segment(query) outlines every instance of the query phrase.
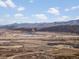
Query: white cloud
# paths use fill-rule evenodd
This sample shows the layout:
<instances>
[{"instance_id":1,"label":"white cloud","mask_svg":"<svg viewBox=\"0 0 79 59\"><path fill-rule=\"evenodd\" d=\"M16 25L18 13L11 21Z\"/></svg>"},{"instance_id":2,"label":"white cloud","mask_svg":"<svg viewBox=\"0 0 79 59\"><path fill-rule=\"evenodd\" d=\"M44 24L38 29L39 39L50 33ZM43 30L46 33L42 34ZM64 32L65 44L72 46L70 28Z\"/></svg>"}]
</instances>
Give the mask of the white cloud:
<instances>
[{"instance_id":1,"label":"white cloud","mask_svg":"<svg viewBox=\"0 0 79 59\"><path fill-rule=\"evenodd\" d=\"M17 17L24 17L24 15L20 13L18 13L13 16Z\"/></svg>"},{"instance_id":2,"label":"white cloud","mask_svg":"<svg viewBox=\"0 0 79 59\"><path fill-rule=\"evenodd\" d=\"M65 11L70 11L70 9L66 8Z\"/></svg>"},{"instance_id":3,"label":"white cloud","mask_svg":"<svg viewBox=\"0 0 79 59\"><path fill-rule=\"evenodd\" d=\"M7 6L4 2L0 0L0 6L3 7L7 7Z\"/></svg>"},{"instance_id":4,"label":"white cloud","mask_svg":"<svg viewBox=\"0 0 79 59\"><path fill-rule=\"evenodd\" d=\"M16 6L13 2L12 0L8 0L4 2L6 3L8 7L15 8Z\"/></svg>"},{"instance_id":5,"label":"white cloud","mask_svg":"<svg viewBox=\"0 0 79 59\"><path fill-rule=\"evenodd\" d=\"M17 11L24 11L26 9L24 7L21 7L17 8Z\"/></svg>"},{"instance_id":6,"label":"white cloud","mask_svg":"<svg viewBox=\"0 0 79 59\"><path fill-rule=\"evenodd\" d=\"M2 7L6 7L15 8L16 6L13 2L12 0L0 0L0 6Z\"/></svg>"},{"instance_id":7,"label":"white cloud","mask_svg":"<svg viewBox=\"0 0 79 59\"><path fill-rule=\"evenodd\" d=\"M66 8L65 11L69 11L79 9L79 4L78 6L74 6L70 8Z\"/></svg>"},{"instance_id":8,"label":"white cloud","mask_svg":"<svg viewBox=\"0 0 79 59\"><path fill-rule=\"evenodd\" d=\"M58 9L54 8L49 8L48 13L55 15L59 15L60 13L60 11Z\"/></svg>"},{"instance_id":9,"label":"white cloud","mask_svg":"<svg viewBox=\"0 0 79 59\"><path fill-rule=\"evenodd\" d=\"M36 19L43 20L47 20L49 18L44 14L37 14L35 15L34 15Z\"/></svg>"},{"instance_id":10,"label":"white cloud","mask_svg":"<svg viewBox=\"0 0 79 59\"><path fill-rule=\"evenodd\" d=\"M53 18L55 22L56 20L58 22L59 20L59 22L63 21L67 21L71 19L70 18L69 16L60 16Z\"/></svg>"},{"instance_id":11,"label":"white cloud","mask_svg":"<svg viewBox=\"0 0 79 59\"><path fill-rule=\"evenodd\" d=\"M74 10L79 8L79 6L74 6L70 9Z\"/></svg>"},{"instance_id":12,"label":"white cloud","mask_svg":"<svg viewBox=\"0 0 79 59\"><path fill-rule=\"evenodd\" d=\"M17 13L13 16L17 19L27 19L29 18L25 16L21 13Z\"/></svg>"},{"instance_id":13,"label":"white cloud","mask_svg":"<svg viewBox=\"0 0 79 59\"><path fill-rule=\"evenodd\" d=\"M67 16L61 16L60 19L64 20L68 20L70 18Z\"/></svg>"},{"instance_id":14,"label":"white cloud","mask_svg":"<svg viewBox=\"0 0 79 59\"><path fill-rule=\"evenodd\" d=\"M15 23L14 20L5 19L1 19L0 17L0 25L3 25Z\"/></svg>"},{"instance_id":15,"label":"white cloud","mask_svg":"<svg viewBox=\"0 0 79 59\"><path fill-rule=\"evenodd\" d=\"M75 19L79 19L79 16L76 16Z\"/></svg>"}]
</instances>

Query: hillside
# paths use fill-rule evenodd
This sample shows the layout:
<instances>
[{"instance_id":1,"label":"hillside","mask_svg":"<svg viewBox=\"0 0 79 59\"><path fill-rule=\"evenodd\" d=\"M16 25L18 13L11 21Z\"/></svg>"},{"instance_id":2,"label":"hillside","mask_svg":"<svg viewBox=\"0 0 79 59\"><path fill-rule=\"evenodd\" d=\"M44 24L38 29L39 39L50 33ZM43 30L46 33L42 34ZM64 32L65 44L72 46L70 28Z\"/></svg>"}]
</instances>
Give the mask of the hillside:
<instances>
[{"instance_id":1,"label":"hillside","mask_svg":"<svg viewBox=\"0 0 79 59\"><path fill-rule=\"evenodd\" d=\"M60 26L54 26L46 28L41 29L38 31L42 31L55 32L68 32L75 33L79 33L79 25L62 25Z\"/></svg>"},{"instance_id":2,"label":"hillside","mask_svg":"<svg viewBox=\"0 0 79 59\"><path fill-rule=\"evenodd\" d=\"M32 31L32 28L36 28L37 31L42 31L55 32L70 32L79 33L79 20L77 19L78 20L73 20L65 22L59 22L45 23L26 23L18 24L16 23L2 26L0 26L1 30L3 27L5 29L18 30L28 31Z\"/></svg>"}]
</instances>

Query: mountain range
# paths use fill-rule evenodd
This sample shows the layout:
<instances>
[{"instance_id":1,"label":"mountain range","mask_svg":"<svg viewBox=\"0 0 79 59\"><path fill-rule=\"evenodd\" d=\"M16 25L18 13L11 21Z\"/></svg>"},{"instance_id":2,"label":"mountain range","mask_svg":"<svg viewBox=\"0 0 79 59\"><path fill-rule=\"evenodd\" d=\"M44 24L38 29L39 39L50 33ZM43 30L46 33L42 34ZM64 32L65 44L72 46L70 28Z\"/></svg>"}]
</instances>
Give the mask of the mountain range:
<instances>
[{"instance_id":1,"label":"mountain range","mask_svg":"<svg viewBox=\"0 0 79 59\"><path fill-rule=\"evenodd\" d=\"M33 28L35 28L39 31L48 31L61 32L74 32L79 33L79 19L75 20L73 20L65 22L59 22L45 23L22 23L20 24L16 23L2 26L0 26L0 28L11 29L19 29L24 30L22 29L27 30L29 30Z\"/></svg>"}]
</instances>

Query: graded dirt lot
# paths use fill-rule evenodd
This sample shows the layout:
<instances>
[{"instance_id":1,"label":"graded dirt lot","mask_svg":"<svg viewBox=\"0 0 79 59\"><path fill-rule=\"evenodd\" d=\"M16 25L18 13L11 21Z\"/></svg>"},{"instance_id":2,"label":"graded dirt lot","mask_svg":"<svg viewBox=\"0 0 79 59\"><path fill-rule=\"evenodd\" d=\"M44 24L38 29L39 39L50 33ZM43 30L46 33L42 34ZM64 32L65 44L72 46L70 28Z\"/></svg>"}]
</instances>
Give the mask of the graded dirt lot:
<instances>
[{"instance_id":1,"label":"graded dirt lot","mask_svg":"<svg viewBox=\"0 0 79 59\"><path fill-rule=\"evenodd\" d=\"M79 35L72 33L63 33L47 32L29 32L21 31L5 30L0 30L0 59L79 59Z\"/></svg>"}]
</instances>

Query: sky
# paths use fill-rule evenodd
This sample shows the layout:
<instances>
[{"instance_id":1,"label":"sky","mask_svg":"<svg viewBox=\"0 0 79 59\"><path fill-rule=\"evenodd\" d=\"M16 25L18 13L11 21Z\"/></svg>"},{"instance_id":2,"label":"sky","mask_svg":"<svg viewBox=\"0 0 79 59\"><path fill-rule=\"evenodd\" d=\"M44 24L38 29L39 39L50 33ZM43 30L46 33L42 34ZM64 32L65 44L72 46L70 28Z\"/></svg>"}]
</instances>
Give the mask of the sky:
<instances>
[{"instance_id":1,"label":"sky","mask_svg":"<svg viewBox=\"0 0 79 59\"><path fill-rule=\"evenodd\" d=\"M15 23L41 23L56 22L67 21L79 19L79 0L0 0L0 25L10 24Z\"/></svg>"}]
</instances>

